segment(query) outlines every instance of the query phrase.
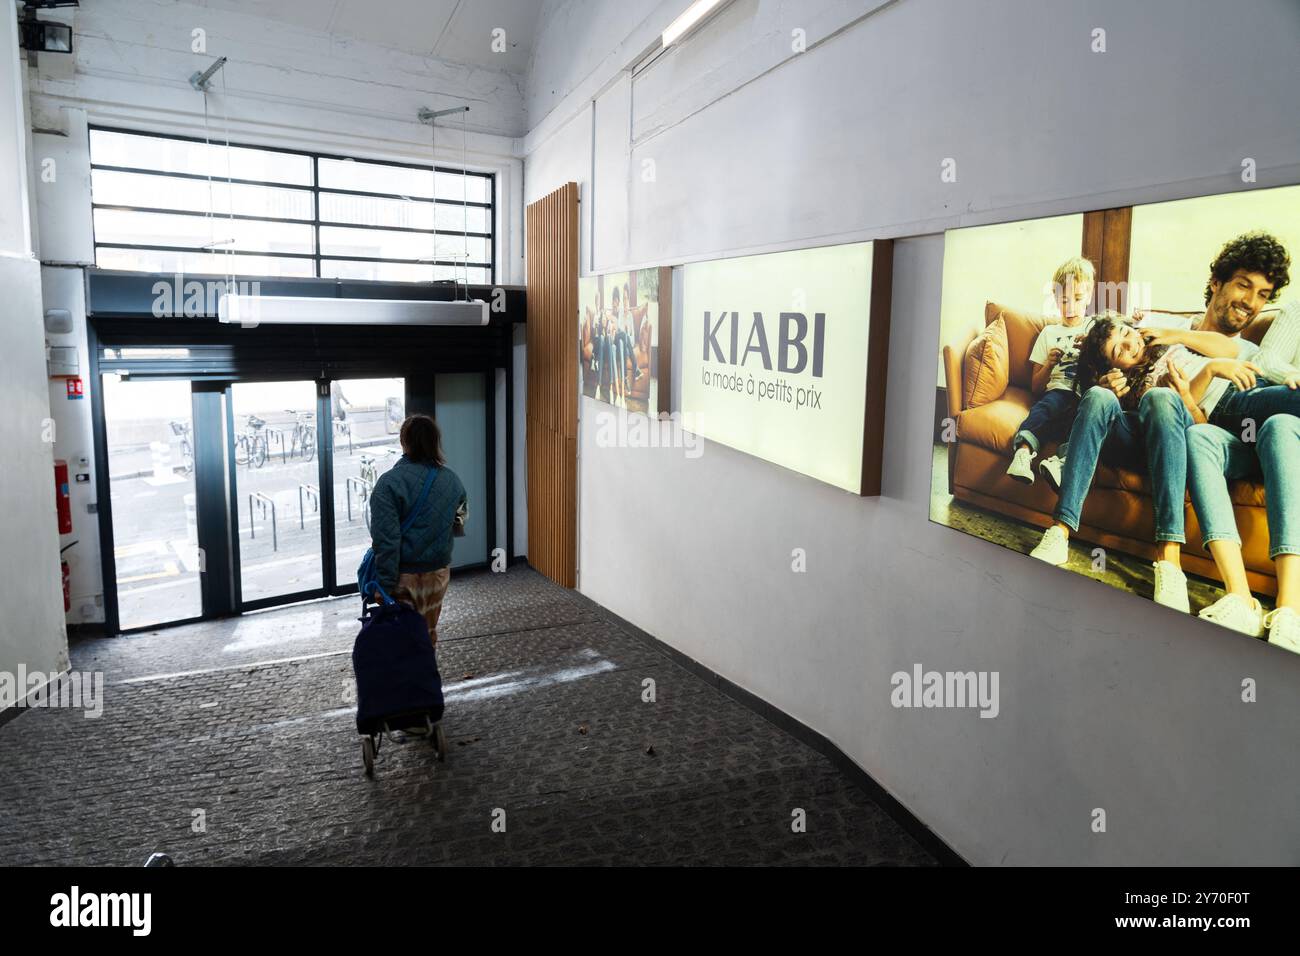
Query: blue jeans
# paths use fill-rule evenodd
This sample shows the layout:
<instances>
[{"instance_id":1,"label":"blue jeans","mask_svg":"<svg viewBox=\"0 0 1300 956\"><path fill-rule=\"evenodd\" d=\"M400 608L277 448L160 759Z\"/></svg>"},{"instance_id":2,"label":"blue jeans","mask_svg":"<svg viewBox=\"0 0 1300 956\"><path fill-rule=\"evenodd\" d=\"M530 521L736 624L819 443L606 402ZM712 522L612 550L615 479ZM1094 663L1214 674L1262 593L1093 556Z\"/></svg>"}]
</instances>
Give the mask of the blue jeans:
<instances>
[{"instance_id":1,"label":"blue jeans","mask_svg":"<svg viewBox=\"0 0 1300 956\"><path fill-rule=\"evenodd\" d=\"M1243 424L1248 419L1252 419L1256 430L1273 415L1280 414L1300 415L1300 390L1293 390L1284 385L1273 385L1262 379L1262 384L1247 391L1239 391L1231 384L1209 417L1209 423L1225 429L1240 437L1243 433Z\"/></svg>"},{"instance_id":2,"label":"blue jeans","mask_svg":"<svg viewBox=\"0 0 1300 956\"><path fill-rule=\"evenodd\" d=\"M1079 404L1071 432L1055 517L1077 532L1083 506L1099 462L1148 474L1153 496L1156 541L1184 542L1184 508L1187 469L1186 430L1194 423L1177 393L1167 388L1152 388L1142 397L1137 413L1124 411L1113 391L1096 385L1085 394Z\"/></svg>"},{"instance_id":3,"label":"blue jeans","mask_svg":"<svg viewBox=\"0 0 1300 956\"><path fill-rule=\"evenodd\" d=\"M1077 394L1073 390L1059 389L1049 389L1033 405L1029 414L1021 424L1013 440L1013 450L1022 442L1028 445L1033 453L1037 456L1042 443L1057 439L1067 434L1079 401Z\"/></svg>"},{"instance_id":4,"label":"blue jeans","mask_svg":"<svg viewBox=\"0 0 1300 956\"><path fill-rule=\"evenodd\" d=\"M597 351L599 366L599 390L604 400L612 403L613 397L615 366L615 350L612 336L602 334L597 340Z\"/></svg>"},{"instance_id":5,"label":"blue jeans","mask_svg":"<svg viewBox=\"0 0 1300 956\"><path fill-rule=\"evenodd\" d=\"M1202 529L1204 546L1215 540L1226 540L1241 544L1228 487L1228 480L1263 477L1265 487L1265 504L1270 537L1270 560L1281 554L1300 554L1300 419L1288 413L1268 418L1258 430L1255 443L1247 443L1236 434L1212 424L1195 425L1187 433L1189 491Z\"/></svg>"},{"instance_id":6,"label":"blue jeans","mask_svg":"<svg viewBox=\"0 0 1300 956\"><path fill-rule=\"evenodd\" d=\"M626 364L630 361L632 366L631 379L635 380L637 365L632 338L626 331L621 331L617 334L622 354L619 360L619 370L622 376L624 391L628 390L629 376Z\"/></svg>"}]
</instances>

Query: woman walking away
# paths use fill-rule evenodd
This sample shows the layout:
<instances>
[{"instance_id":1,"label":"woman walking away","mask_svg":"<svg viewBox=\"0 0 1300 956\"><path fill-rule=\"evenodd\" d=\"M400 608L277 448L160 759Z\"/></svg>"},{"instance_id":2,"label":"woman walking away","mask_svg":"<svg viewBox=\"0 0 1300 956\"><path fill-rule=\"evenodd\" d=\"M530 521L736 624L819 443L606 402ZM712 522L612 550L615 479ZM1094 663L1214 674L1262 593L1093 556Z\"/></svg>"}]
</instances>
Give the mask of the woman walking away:
<instances>
[{"instance_id":1,"label":"woman walking away","mask_svg":"<svg viewBox=\"0 0 1300 956\"><path fill-rule=\"evenodd\" d=\"M445 465L439 427L431 416L417 414L407 417L399 430L403 456L377 480L369 498L372 544L379 583L393 599L408 604L425 617L432 643L437 644L436 628L449 580L454 535L462 532L467 513L466 491L459 477Z\"/></svg>"}]
</instances>

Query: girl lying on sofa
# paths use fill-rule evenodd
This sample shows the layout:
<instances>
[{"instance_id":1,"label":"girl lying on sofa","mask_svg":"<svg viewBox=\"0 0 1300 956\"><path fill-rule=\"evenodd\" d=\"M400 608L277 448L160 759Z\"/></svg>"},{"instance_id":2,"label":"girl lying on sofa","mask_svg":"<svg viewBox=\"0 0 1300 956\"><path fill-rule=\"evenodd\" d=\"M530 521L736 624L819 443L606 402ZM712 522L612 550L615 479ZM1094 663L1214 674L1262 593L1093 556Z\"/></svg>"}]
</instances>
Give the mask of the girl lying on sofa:
<instances>
[{"instance_id":1,"label":"girl lying on sofa","mask_svg":"<svg viewBox=\"0 0 1300 956\"><path fill-rule=\"evenodd\" d=\"M1253 388L1258 369L1248 361L1258 349L1253 343L1215 329L1206 316L1196 329L1146 328L1113 314L1098 318L1082 342L1075 384L1081 398L1058 479L1044 471L1059 495L1054 524L1047 529L1031 556L1059 566L1069 562L1068 536L1080 526L1081 512L1099 462L1149 476L1158 556L1154 566L1154 600L1186 612L1190 610L1180 556L1183 541L1187 467L1186 432L1192 424L1210 419L1231 385L1240 390ZM1295 393L1296 407L1300 411L1300 393Z\"/></svg>"},{"instance_id":2,"label":"girl lying on sofa","mask_svg":"<svg viewBox=\"0 0 1300 956\"><path fill-rule=\"evenodd\" d=\"M1300 304L1294 303L1275 320L1258 350L1244 340L1239 348L1256 361L1208 358L1180 345L1153 344L1141 331L1113 319L1102 319L1080 348L1079 382L1097 381L1110 368L1120 369L1127 385L1118 401L1126 412L1136 412L1150 389L1169 388L1176 392L1193 422L1186 434L1188 487L1203 535L1203 544L1215 560L1227 592L1197 616L1258 638L1266 633L1269 642L1300 653L1300 343ZM1270 538L1270 558L1275 562L1278 584L1277 607L1268 616L1250 591L1228 486L1228 479L1263 477Z\"/></svg>"}]
</instances>

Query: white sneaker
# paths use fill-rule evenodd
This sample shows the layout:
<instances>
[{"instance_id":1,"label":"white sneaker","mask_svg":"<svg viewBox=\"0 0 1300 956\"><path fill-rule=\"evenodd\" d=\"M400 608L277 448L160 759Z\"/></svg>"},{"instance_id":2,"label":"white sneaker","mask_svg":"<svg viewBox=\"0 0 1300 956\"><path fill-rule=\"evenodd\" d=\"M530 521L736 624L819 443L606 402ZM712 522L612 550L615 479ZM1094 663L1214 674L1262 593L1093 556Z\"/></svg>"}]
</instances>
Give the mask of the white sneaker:
<instances>
[{"instance_id":1,"label":"white sneaker","mask_svg":"<svg viewBox=\"0 0 1300 956\"><path fill-rule=\"evenodd\" d=\"M1067 564L1069 560L1068 538L1062 529L1054 525L1045 531L1041 540L1031 553L1032 557L1057 566L1062 566Z\"/></svg>"},{"instance_id":2,"label":"white sneaker","mask_svg":"<svg viewBox=\"0 0 1300 956\"><path fill-rule=\"evenodd\" d=\"M1022 445L1016 450L1011 463L1006 472L1008 476L1017 481L1027 484L1031 484L1035 481L1032 467L1033 453L1028 446Z\"/></svg>"},{"instance_id":3,"label":"white sneaker","mask_svg":"<svg viewBox=\"0 0 1300 956\"><path fill-rule=\"evenodd\" d=\"M1264 631L1264 612L1258 600L1229 593L1199 612L1198 617L1223 626L1255 638L1261 637Z\"/></svg>"},{"instance_id":4,"label":"white sneaker","mask_svg":"<svg viewBox=\"0 0 1300 956\"><path fill-rule=\"evenodd\" d=\"M1156 561L1154 565L1154 590L1153 599L1155 603L1190 614L1190 605L1185 574L1177 565L1167 561Z\"/></svg>"},{"instance_id":5,"label":"white sneaker","mask_svg":"<svg viewBox=\"0 0 1300 956\"><path fill-rule=\"evenodd\" d=\"M1288 607L1279 607L1267 615L1264 622L1268 630L1267 642L1296 653L1300 653L1300 614Z\"/></svg>"},{"instance_id":6,"label":"white sneaker","mask_svg":"<svg viewBox=\"0 0 1300 956\"><path fill-rule=\"evenodd\" d=\"M1059 494L1061 485L1062 475L1065 459L1054 455L1040 461L1038 467L1039 472L1053 491Z\"/></svg>"}]
</instances>

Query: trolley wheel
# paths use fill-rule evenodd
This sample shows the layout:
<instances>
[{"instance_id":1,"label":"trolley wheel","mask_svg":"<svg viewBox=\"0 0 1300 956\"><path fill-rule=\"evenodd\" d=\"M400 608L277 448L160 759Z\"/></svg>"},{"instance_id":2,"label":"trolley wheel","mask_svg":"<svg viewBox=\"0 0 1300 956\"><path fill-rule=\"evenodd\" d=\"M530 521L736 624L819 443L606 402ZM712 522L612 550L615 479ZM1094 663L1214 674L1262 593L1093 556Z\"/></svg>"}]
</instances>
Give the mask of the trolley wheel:
<instances>
[{"instance_id":1,"label":"trolley wheel","mask_svg":"<svg viewBox=\"0 0 1300 956\"><path fill-rule=\"evenodd\" d=\"M374 773L375 756L376 752L373 738L367 735L362 741L362 754L366 777L373 777Z\"/></svg>"},{"instance_id":2,"label":"trolley wheel","mask_svg":"<svg viewBox=\"0 0 1300 956\"><path fill-rule=\"evenodd\" d=\"M448 750L446 736L440 721L434 728L434 744L437 754L437 760L440 762L445 762Z\"/></svg>"}]
</instances>

